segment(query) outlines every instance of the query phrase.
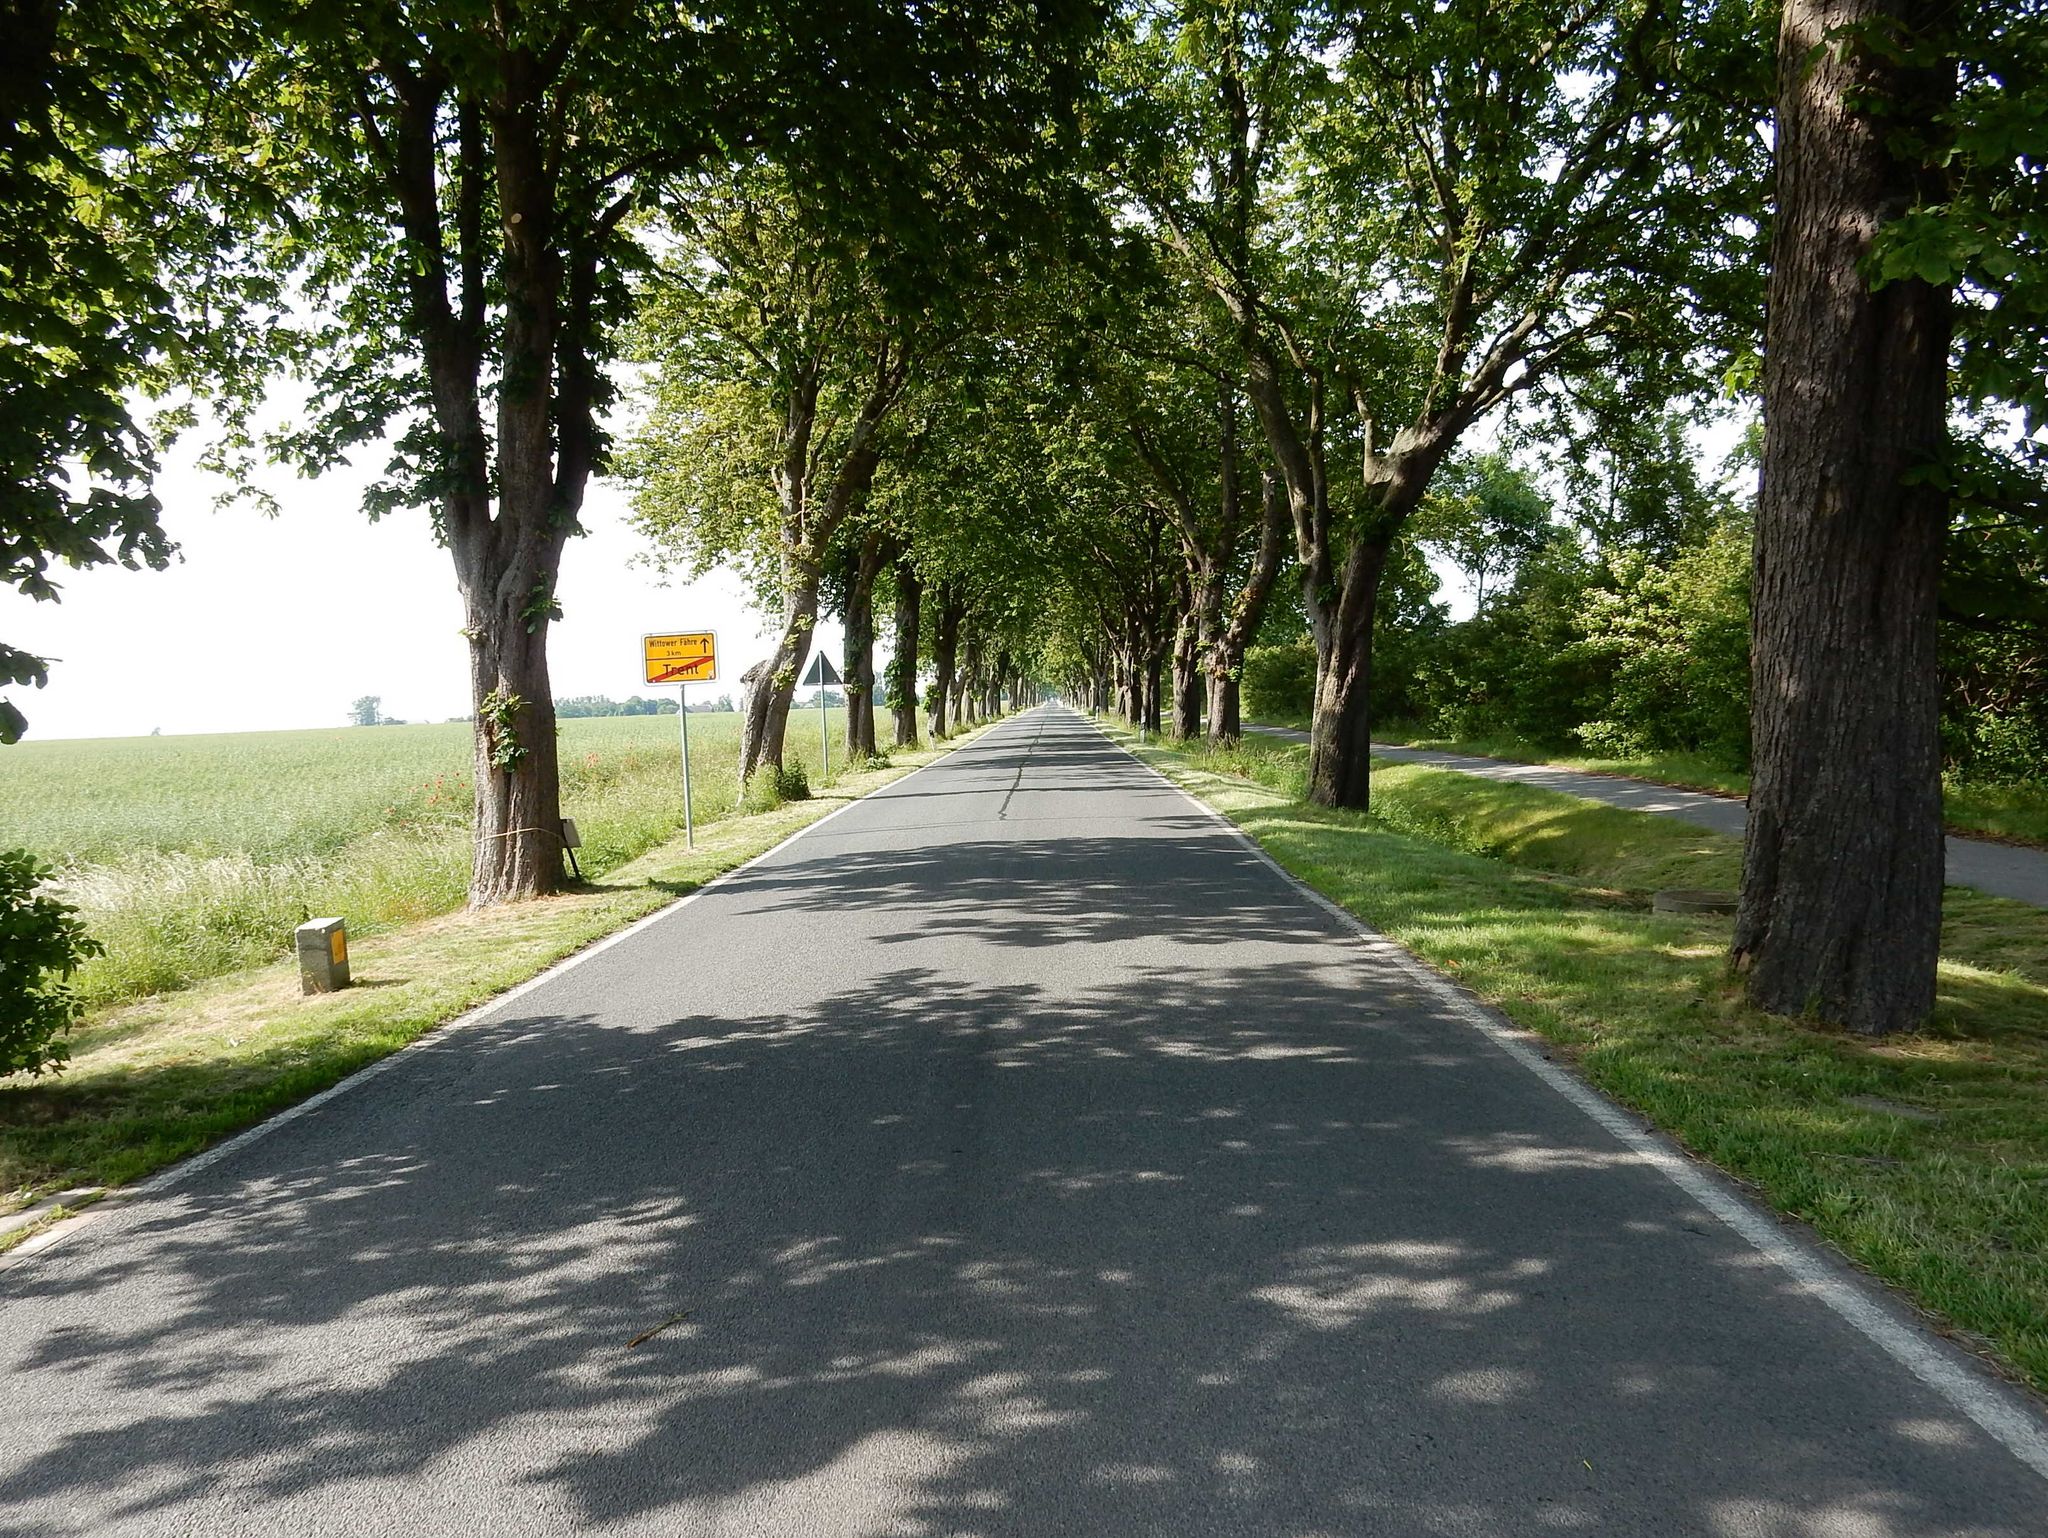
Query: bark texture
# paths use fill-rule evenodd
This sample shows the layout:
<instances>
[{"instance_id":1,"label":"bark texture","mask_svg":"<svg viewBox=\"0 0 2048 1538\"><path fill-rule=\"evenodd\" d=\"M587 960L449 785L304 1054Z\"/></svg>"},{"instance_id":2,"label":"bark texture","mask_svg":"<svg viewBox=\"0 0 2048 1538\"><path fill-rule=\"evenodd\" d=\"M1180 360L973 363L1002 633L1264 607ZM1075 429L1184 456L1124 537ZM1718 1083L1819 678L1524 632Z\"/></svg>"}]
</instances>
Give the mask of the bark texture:
<instances>
[{"instance_id":1,"label":"bark texture","mask_svg":"<svg viewBox=\"0 0 2048 1538\"><path fill-rule=\"evenodd\" d=\"M1326 615L1318 630L1319 666L1310 741L1308 786L1310 798L1323 806L1364 808L1369 804L1370 740L1369 698L1372 672L1373 617L1388 547L1378 541L1358 540L1346 563L1342 590L1336 602L1319 605Z\"/></svg>"},{"instance_id":2,"label":"bark texture","mask_svg":"<svg viewBox=\"0 0 2048 1538\"><path fill-rule=\"evenodd\" d=\"M894 614L894 653L889 671L888 692L893 719L894 747L913 748L918 744L918 701L917 686L921 615L922 583L909 559L904 556L897 561L895 570L896 600Z\"/></svg>"},{"instance_id":3,"label":"bark texture","mask_svg":"<svg viewBox=\"0 0 2048 1538\"><path fill-rule=\"evenodd\" d=\"M794 558L786 562L783 621L773 654L744 673L741 706L740 775L743 782L765 766L782 766L789 711L801 669L808 656L818 613L819 572L810 562Z\"/></svg>"},{"instance_id":4,"label":"bark texture","mask_svg":"<svg viewBox=\"0 0 2048 1538\"><path fill-rule=\"evenodd\" d=\"M873 759L877 753L874 713L875 690L873 597L876 581L895 554L895 543L882 533L869 533L851 559L847 579L843 676L847 702L846 754L850 764Z\"/></svg>"},{"instance_id":5,"label":"bark texture","mask_svg":"<svg viewBox=\"0 0 2048 1538\"><path fill-rule=\"evenodd\" d=\"M1830 35L1892 23L1922 38L1932 8L1896 0L1786 0L1779 39L1778 206L1773 242L1765 378L1766 439L1753 566L1753 774L1734 954L1754 1003L1778 1013L1807 1013L1867 1034L1910 1028L1927 1018L1934 1000L1944 869L1938 724L1937 597L1947 503L1937 486L1907 484L1910 471L1939 459L1945 444L1951 294L1915 279L1872 291L1862 263L1880 226L1916 198L1927 172L1890 152L1889 137L1928 122L1954 92L1955 69L1903 67ZM1856 109L1871 100L1888 104L1881 121Z\"/></svg>"},{"instance_id":6,"label":"bark texture","mask_svg":"<svg viewBox=\"0 0 2048 1538\"><path fill-rule=\"evenodd\" d=\"M970 631L964 649L964 665L958 680L958 697L956 701L956 718L964 724L977 724L981 718L985 675L983 669L983 643L978 635Z\"/></svg>"},{"instance_id":7,"label":"bark texture","mask_svg":"<svg viewBox=\"0 0 2048 1538\"><path fill-rule=\"evenodd\" d=\"M946 736L953 721L959 636L964 613L964 602L950 584L941 590L933 642L934 681L929 695L930 705L929 735L935 741Z\"/></svg>"},{"instance_id":8,"label":"bark texture","mask_svg":"<svg viewBox=\"0 0 2048 1538\"><path fill-rule=\"evenodd\" d=\"M1178 740L1191 740L1201 735L1205 687L1201 666L1205 628L1213 635L1215 619L1220 612L1220 585L1206 571L1199 569L1190 573L1189 592L1199 598L1201 609L1192 603L1186 607L1175 630L1172 669L1171 735Z\"/></svg>"},{"instance_id":9,"label":"bark texture","mask_svg":"<svg viewBox=\"0 0 2048 1538\"><path fill-rule=\"evenodd\" d=\"M1206 660L1208 691L1208 737L1214 743L1234 742L1242 736L1240 680L1246 651L1262 623L1286 547L1290 526L1288 504L1278 476L1268 473L1262 484L1260 543L1247 578L1230 605L1227 621L1217 630Z\"/></svg>"},{"instance_id":10,"label":"bark texture","mask_svg":"<svg viewBox=\"0 0 2048 1538\"><path fill-rule=\"evenodd\" d=\"M559 887L563 862L556 727L547 662L545 626L528 635L523 626L498 624L479 626L472 620L470 653L472 698L478 711L473 739L474 829L476 840L469 900L484 905L548 893Z\"/></svg>"}]
</instances>

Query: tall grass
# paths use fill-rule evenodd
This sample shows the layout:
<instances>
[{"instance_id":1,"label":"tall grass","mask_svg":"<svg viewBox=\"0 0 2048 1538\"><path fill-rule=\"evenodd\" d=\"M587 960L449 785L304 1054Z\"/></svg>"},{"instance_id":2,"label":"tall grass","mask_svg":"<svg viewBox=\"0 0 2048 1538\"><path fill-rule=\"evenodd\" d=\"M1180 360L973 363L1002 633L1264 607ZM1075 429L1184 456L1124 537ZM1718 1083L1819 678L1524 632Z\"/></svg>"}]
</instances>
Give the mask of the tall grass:
<instances>
[{"instance_id":1,"label":"tall grass","mask_svg":"<svg viewBox=\"0 0 2048 1538\"><path fill-rule=\"evenodd\" d=\"M312 916L344 915L353 933L371 933L458 908L465 899L470 863L470 728L444 725L22 744L0 754L0 847L27 847L57 868L56 886L108 949L75 979L82 998L92 1008L170 990L281 955L295 925ZM578 719L560 723L563 812L578 823L583 872L600 876L681 832L682 808L677 720L673 716ZM700 824L730 816L736 808L738 717L728 713L690 717L693 805ZM792 725L792 760L815 736L799 730ZM834 719L835 758L843 741L843 712Z\"/></svg>"}]
</instances>

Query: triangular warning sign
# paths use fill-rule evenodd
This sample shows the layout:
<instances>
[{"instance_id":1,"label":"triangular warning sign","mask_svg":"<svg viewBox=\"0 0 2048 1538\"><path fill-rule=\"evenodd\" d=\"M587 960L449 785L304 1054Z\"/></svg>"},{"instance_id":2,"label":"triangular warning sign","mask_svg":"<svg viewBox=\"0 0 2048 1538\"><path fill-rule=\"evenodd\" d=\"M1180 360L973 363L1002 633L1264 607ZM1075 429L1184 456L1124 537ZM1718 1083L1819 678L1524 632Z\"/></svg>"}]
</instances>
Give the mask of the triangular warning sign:
<instances>
[{"instance_id":1,"label":"triangular warning sign","mask_svg":"<svg viewBox=\"0 0 2048 1538\"><path fill-rule=\"evenodd\" d=\"M802 686L833 685L838 684L842 681L825 653L821 650L816 655L810 669L801 681Z\"/></svg>"}]
</instances>

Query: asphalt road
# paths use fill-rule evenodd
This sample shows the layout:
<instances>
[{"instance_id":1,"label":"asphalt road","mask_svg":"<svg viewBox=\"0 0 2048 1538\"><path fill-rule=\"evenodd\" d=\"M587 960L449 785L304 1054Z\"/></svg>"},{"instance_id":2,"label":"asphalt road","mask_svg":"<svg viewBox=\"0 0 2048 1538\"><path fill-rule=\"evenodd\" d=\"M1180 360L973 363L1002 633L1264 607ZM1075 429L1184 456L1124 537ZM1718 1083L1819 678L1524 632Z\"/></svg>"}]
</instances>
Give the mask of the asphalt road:
<instances>
[{"instance_id":1,"label":"asphalt road","mask_svg":"<svg viewBox=\"0 0 2048 1538\"><path fill-rule=\"evenodd\" d=\"M1374 743L1373 756L1398 762L1415 763L1481 777L1529 784L1627 809L1674 817L1740 840L1746 827L1746 805L1742 800L1680 789L1648 781L1578 772L1554 766ZM2039 907L2048 907L2048 852L1989 840L1950 836L1945 839L1946 881ZM1252 725L1247 730L1306 743L1310 734L1297 729Z\"/></svg>"},{"instance_id":2,"label":"asphalt road","mask_svg":"<svg viewBox=\"0 0 2048 1538\"><path fill-rule=\"evenodd\" d=\"M158 1194L141 1199L0 1276L0 1534L75 1534L1131 1535L1596 1534L1873 1538L2042 1534L2048 1481L1424 985L1385 946L1368 946L1078 717L1033 711L828 822L692 903Z\"/></svg>"}]
</instances>

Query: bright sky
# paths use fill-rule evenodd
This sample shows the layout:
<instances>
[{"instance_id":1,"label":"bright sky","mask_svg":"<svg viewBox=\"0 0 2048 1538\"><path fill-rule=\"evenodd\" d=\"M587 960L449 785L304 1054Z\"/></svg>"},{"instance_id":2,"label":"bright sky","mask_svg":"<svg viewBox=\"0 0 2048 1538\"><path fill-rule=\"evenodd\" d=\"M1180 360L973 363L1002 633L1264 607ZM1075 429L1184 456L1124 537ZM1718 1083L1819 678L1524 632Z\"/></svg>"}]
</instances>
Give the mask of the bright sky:
<instances>
[{"instance_id":1,"label":"bright sky","mask_svg":"<svg viewBox=\"0 0 2048 1538\"><path fill-rule=\"evenodd\" d=\"M248 508L213 509L218 481L196 469L197 435L169 455L157 485L167 530L185 557L168 571L59 570L62 602L38 604L0 590L0 638L54 660L48 688L5 691L29 717L30 739L340 726L357 696L380 695L387 715L411 721L448 719L470 710L462 611L449 555L433 543L425 512L400 513L373 525L359 511L363 477L338 473L310 483L276 470L264 479L286 510L271 520ZM627 525L623 490L599 484L585 508L589 536L570 542L559 591L566 618L551 631L550 657L555 696L653 694L641 681L639 636L652 631L713 628L720 636L719 682L691 688L693 700L739 691L738 676L773 644L737 579L719 572L700 582L668 584L638 560L645 544ZM820 638L838 659L839 628L821 623Z\"/></svg>"}]
</instances>

